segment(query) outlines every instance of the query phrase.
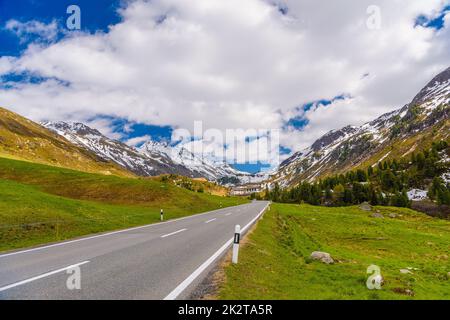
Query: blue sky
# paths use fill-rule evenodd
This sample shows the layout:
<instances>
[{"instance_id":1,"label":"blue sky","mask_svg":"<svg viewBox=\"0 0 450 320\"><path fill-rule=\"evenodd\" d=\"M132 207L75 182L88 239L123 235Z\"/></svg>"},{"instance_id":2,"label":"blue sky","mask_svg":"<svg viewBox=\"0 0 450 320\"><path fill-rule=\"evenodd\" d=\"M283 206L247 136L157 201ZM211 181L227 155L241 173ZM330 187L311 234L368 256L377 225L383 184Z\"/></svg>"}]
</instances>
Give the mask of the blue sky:
<instances>
[{"instance_id":1,"label":"blue sky","mask_svg":"<svg viewBox=\"0 0 450 320\"><path fill-rule=\"evenodd\" d=\"M121 1L107 0L47 0L43 1L35 0L21 0L17 1L11 0L0 0L0 20L2 27L9 19L15 19L24 22L32 20L38 20L48 24L55 19L61 23L65 22L68 16L65 11L69 5L75 4L87 10L82 10L82 31L96 32L97 30L107 31L109 25L114 24L120 21L120 17L117 13L117 7L118 9ZM12 33L2 28L0 31L0 55L7 55L18 56L27 47L28 43L20 43L19 39Z\"/></svg>"},{"instance_id":2,"label":"blue sky","mask_svg":"<svg viewBox=\"0 0 450 320\"><path fill-rule=\"evenodd\" d=\"M450 6L446 6L433 18L427 18L426 16L422 15L418 16L416 20L416 25L420 25L429 28L433 28L439 30L443 28L444 26L444 20L446 13L450 11Z\"/></svg>"},{"instance_id":3,"label":"blue sky","mask_svg":"<svg viewBox=\"0 0 450 320\"><path fill-rule=\"evenodd\" d=\"M318 1L305 7L304 1L280 1L248 0L244 3L237 0L219 1L212 6L201 0L189 2L178 0L167 1L75 0L0 0L0 104L34 120L77 120L102 125L98 128L125 141L150 135L156 141L169 141L174 128L190 128L195 120L203 120L207 127L222 130L229 128L273 128L281 130L280 154L282 158L309 145L326 132L350 124L358 125L403 105L434 75L449 64L449 31L444 28L450 5L439 1L411 0L408 4L379 0L384 26L376 33L365 28L367 1L351 0L345 10L336 3L326 5ZM36 33L18 34L5 27L10 19L24 24L33 21L46 28L56 23L54 36L45 37ZM81 34L71 33L65 28L66 8L74 4L81 8ZM237 169L254 172L268 165L259 163L255 165L237 164ZM397 61L404 63L402 68L390 68Z\"/></svg>"},{"instance_id":4,"label":"blue sky","mask_svg":"<svg viewBox=\"0 0 450 320\"><path fill-rule=\"evenodd\" d=\"M50 23L55 19L63 25L68 16L65 11L68 6L74 4L82 8L82 31L91 33L100 32L108 32L108 26L118 23L121 19L116 10L120 7L120 1L102 0L52 0L44 1L28 0L14 1L0 0L0 23L13 19L23 22L34 20ZM149 135L156 141L170 141L173 129L169 126L157 126L140 123L132 123L122 118L113 118L106 115L98 115L90 120L106 119L110 121L113 132L121 135L123 141L134 138ZM30 42L21 42L19 38L9 31L2 28L0 32L0 56L20 56L27 47ZM258 162L258 163L247 163L231 164L238 170L254 173L270 168L270 164ZM29 74L11 74L3 77L3 81L27 81L35 83L46 80ZM303 118L294 118L286 124L300 129L307 124L307 120ZM280 155L291 154L291 149L280 146ZM287 14L287 7L280 6L280 13ZM309 109L313 103L309 103L304 106L305 110ZM324 100L320 103L329 104L328 100Z\"/></svg>"},{"instance_id":5,"label":"blue sky","mask_svg":"<svg viewBox=\"0 0 450 320\"><path fill-rule=\"evenodd\" d=\"M50 23L56 19L58 23L63 24L69 15L64 14L67 7L74 4L82 8L82 31L92 33L99 32L108 32L108 26L118 23L121 19L117 11L120 6L121 0L49 0L45 1L27 0L14 1L0 0L0 20L1 26L10 19L14 19L23 22L34 20L40 21L44 23ZM89 120L95 121L100 119L104 119L110 121L112 131L122 136L121 140L124 141L134 138L149 135L156 141L170 141L171 136L173 129L169 126L157 126L134 122L130 122L122 118L115 118L105 115L99 115ZM29 42L23 42L15 35L8 30L2 28L0 31L0 56L12 56L19 57L27 48ZM10 74L2 77L2 81L11 81L16 82L27 81L33 83L38 83L47 79L28 74ZM270 167L270 164L258 162L258 163L247 163L231 164L238 170L254 173ZM282 155L289 154L291 150L281 146L280 151ZM287 12L285 7L281 6L279 11L284 14ZM300 123L293 123L289 124L301 128ZM63 36L58 35L58 40Z\"/></svg>"}]
</instances>

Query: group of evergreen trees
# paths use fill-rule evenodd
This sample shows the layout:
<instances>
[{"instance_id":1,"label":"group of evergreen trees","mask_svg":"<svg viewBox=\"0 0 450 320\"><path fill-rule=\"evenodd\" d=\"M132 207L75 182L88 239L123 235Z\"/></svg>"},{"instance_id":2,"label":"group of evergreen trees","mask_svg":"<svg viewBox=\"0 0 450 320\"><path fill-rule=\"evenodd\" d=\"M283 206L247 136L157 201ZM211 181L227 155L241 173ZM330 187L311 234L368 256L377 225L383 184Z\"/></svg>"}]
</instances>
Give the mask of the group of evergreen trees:
<instances>
[{"instance_id":1,"label":"group of evergreen trees","mask_svg":"<svg viewBox=\"0 0 450 320\"><path fill-rule=\"evenodd\" d=\"M365 170L360 169L322 179L316 183L303 182L295 187L288 189L281 189L277 183L271 190L266 189L264 198L275 202L298 203L304 202L314 205L344 206L368 202L373 205L388 205L402 207L409 207L411 203L407 195L407 191L413 188L429 189L428 196L440 204L450 205L450 186L440 176L449 169L447 162L440 160L443 154L449 154L448 142L442 141L434 144L430 149L399 160L388 160L369 167Z\"/></svg>"}]
</instances>

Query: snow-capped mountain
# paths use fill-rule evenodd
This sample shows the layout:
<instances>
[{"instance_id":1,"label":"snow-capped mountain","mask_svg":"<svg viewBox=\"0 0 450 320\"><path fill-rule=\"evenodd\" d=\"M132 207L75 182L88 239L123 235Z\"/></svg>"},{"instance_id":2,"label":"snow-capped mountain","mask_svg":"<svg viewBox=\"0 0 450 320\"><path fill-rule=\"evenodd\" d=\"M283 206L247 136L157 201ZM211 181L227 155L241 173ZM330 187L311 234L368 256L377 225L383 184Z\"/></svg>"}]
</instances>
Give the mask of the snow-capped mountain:
<instances>
[{"instance_id":1,"label":"snow-capped mountain","mask_svg":"<svg viewBox=\"0 0 450 320\"><path fill-rule=\"evenodd\" d=\"M181 145L171 146L167 144L150 140L138 148L131 147L126 144L116 140L111 139L103 135L97 130L80 123L52 122L43 122L42 125L64 137L71 142L94 153L104 160L113 162L140 176L153 176L163 174L176 174L194 178L198 178L202 177L214 182L225 177L234 177L241 181L246 181L255 177L254 175L236 170L226 163L214 161L213 159L207 157L203 158L191 152Z\"/></svg>"},{"instance_id":2,"label":"snow-capped mountain","mask_svg":"<svg viewBox=\"0 0 450 320\"><path fill-rule=\"evenodd\" d=\"M436 77L416 95L412 102L397 110L383 115L376 119L361 126L348 126L338 130L332 130L313 143L310 147L296 153L284 161L271 177L264 173L252 174L238 171L225 162L219 161L211 157L195 154L180 144L174 146L154 141L148 141L139 148L129 146L119 141L107 138L98 131L80 123L46 122L42 124L75 144L93 152L104 160L111 161L138 175L151 176L168 173L172 173L190 177L203 177L211 181L224 180L226 184L259 183L265 181L278 182L283 186L289 186L304 180L311 181L327 175L343 172L352 169L372 165L391 157L403 157L417 150L429 147L431 141L449 139L450 125L448 120L450 96L450 67Z\"/></svg>"},{"instance_id":3,"label":"snow-capped mountain","mask_svg":"<svg viewBox=\"0 0 450 320\"><path fill-rule=\"evenodd\" d=\"M155 147L155 152L149 152L144 155L134 148L127 145L119 141L111 139L103 135L97 130L80 123L52 122L43 122L42 125L66 138L67 140L94 153L104 160L111 161L140 176L151 176L168 173L174 173L191 177L195 177L194 173L182 166L176 164L163 152L159 152Z\"/></svg>"},{"instance_id":4,"label":"snow-capped mountain","mask_svg":"<svg viewBox=\"0 0 450 320\"><path fill-rule=\"evenodd\" d=\"M332 130L313 143L310 147L296 153L282 163L271 180L279 182L283 186L290 186L303 180L312 181L327 175L340 173L350 169L372 165L391 157L403 157L415 151L429 146L432 141L449 139L449 120L448 122L450 95L450 67L437 76L422 89L410 103L395 111L383 115L378 118L359 127L355 126L348 126L338 130Z\"/></svg>"},{"instance_id":5,"label":"snow-capped mountain","mask_svg":"<svg viewBox=\"0 0 450 320\"><path fill-rule=\"evenodd\" d=\"M152 154L162 154L166 157L170 158L173 163L179 166L186 168L196 176L205 178L212 181L218 180L223 177L227 177L231 176L236 177L242 175L247 175L247 174L236 170L227 163L214 161L212 158L202 157L190 151L186 148L179 144L175 146L168 146L168 145L152 141L148 141L141 146L138 150L141 154L152 157Z\"/></svg>"}]
</instances>

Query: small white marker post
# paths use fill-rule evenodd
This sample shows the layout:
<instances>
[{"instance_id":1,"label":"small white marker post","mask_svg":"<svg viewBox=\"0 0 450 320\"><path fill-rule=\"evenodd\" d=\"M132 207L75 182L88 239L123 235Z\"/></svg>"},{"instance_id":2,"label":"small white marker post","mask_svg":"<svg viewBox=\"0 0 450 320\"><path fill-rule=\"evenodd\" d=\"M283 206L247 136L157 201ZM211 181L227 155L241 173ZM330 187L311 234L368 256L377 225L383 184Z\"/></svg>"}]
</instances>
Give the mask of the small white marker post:
<instances>
[{"instance_id":1,"label":"small white marker post","mask_svg":"<svg viewBox=\"0 0 450 320\"><path fill-rule=\"evenodd\" d=\"M161 209L160 214L160 220L163 221L163 216L164 214L163 209Z\"/></svg>"},{"instance_id":2,"label":"small white marker post","mask_svg":"<svg viewBox=\"0 0 450 320\"><path fill-rule=\"evenodd\" d=\"M237 264L238 262L239 240L240 242L240 225L236 225L235 227L235 231L233 245L232 259L232 263Z\"/></svg>"}]
</instances>

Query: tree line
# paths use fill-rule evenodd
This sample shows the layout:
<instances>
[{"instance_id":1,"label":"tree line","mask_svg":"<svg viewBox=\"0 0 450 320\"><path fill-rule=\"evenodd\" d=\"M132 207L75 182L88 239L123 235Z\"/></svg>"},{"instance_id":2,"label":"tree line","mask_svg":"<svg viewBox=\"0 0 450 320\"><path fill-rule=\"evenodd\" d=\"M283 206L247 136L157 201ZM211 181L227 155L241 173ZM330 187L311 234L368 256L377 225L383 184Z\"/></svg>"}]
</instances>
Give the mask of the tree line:
<instances>
[{"instance_id":1,"label":"tree line","mask_svg":"<svg viewBox=\"0 0 450 320\"><path fill-rule=\"evenodd\" d=\"M411 203L407 195L407 191L413 188L422 189L428 189L428 197L439 204L450 205L450 185L440 176L449 171L449 163L441 158L448 158L450 151L447 141L440 141L432 144L431 148L422 152L414 153L408 158L381 161L376 164L365 169L352 170L346 173L327 177L314 183L304 181L296 186L288 189L282 189L277 182L270 191L267 187L263 195L252 194L251 198L262 198L276 202L295 203L308 203L314 205L341 206L353 205L368 202L372 205L387 205L401 207L409 207Z\"/></svg>"}]
</instances>

